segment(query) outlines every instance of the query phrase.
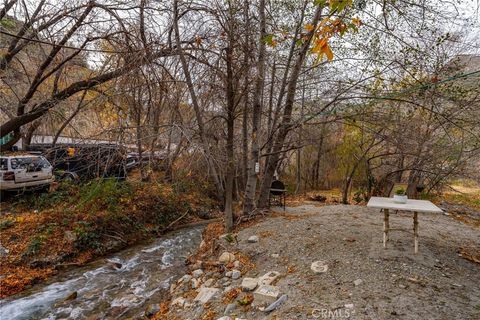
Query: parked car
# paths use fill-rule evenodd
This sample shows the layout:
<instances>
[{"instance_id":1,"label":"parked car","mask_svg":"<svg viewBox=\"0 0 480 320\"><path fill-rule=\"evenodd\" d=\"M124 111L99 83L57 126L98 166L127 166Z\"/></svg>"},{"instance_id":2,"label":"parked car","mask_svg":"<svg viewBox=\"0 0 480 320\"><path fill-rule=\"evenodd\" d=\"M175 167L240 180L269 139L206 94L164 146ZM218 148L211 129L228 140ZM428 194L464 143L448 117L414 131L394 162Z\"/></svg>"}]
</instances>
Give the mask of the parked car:
<instances>
[{"instance_id":1,"label":"parked car","mask_svg":"<svg viewBox=\"0 0 480 320\"><path fill-rule=\"evenodd\" d=\"M105 178L126 179L127 171L126 165L127 161L127 154L126 149L121 146L113 144L61 144L54 148L50 148L46 146L36 145L30 146L31 150L42 151L44 156L48 159L53 166L56 175L62 180L86 180L96 178Z\"/></svg>"},{"instance_id":2,"label":"parked car","mask_svg":"<svg viewBox=\"0 0 480 320\"><path fill-rule=\"evenodd\" d=\"M53 168L46 158L42 156L31 154L9 154L0 156L0 190L3 198L5 191L17 191L31 189L49 190L50 184L54 181Z\"/></svg>"}]
</instances>

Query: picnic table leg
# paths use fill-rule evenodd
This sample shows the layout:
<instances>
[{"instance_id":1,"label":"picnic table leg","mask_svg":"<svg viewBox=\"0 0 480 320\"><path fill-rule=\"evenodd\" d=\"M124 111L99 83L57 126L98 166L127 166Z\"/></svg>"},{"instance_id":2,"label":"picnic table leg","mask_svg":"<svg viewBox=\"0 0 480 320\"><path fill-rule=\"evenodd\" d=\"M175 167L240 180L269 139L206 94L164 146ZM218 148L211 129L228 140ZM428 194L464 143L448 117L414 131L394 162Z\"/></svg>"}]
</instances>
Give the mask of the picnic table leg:
<instances>
[{"instance_id":1,"label":"picnic table leg","mask_svg":"<svg viewBox=\"0 0 480 320\"><path fill-rule=\"evenodd\" d=\"M389 227L389 209L384 209L384 235L383 239L384 247L385 249L387 246L388 237Z\"/></svg>"},{"instance_id":2,"label":"picnic table leg","mask_svg":"<svg viewBox=\"0 0 480 320\"><path fill-rule=\"evenodd\" d=\"M414 212L413 221L414 219L414 245L415 249L414 250L415 254L418 253L418 216L417 212Z\"/></svg>"}]
</instances>

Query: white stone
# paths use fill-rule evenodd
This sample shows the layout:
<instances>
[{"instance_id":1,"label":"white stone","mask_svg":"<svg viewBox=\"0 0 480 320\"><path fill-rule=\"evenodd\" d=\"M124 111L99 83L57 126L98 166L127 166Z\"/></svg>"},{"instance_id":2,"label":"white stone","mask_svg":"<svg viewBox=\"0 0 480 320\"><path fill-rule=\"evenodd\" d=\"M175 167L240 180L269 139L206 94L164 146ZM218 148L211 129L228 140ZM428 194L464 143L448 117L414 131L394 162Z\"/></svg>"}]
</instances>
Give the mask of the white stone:
<instances>
[{"instance_id":1,"label":"white stone","mask_svg":"<svg viewBox=\"0 0 480 320\"><path fill-rule=\"evenodd\" d=\"M252 235L254 236L250 236L248 239L248 242L251 243L255 243L259 241L259 237L255 235Z\"/></svg>"},{"instance_id":2,"label":"white stone","mask_svg":"<svg viewBox=\"0 0 480 320\"><path fill-rule=\"evenodd\" d=\"M228 316L221 316L223 317L216 319L219 320L232 320L232 318Z\"/></svg>"},{"instance_id":3,"label":"white stone","mask_svg":"<svg viewBox=\"0 0 480 320\"><path fill-rule=\"evenodd\" d=\"M229 263L235 261L235 255L229 252L223 252L218 259L219 262L224 263Z\"/></svg>"},{"instance_id":4,"label":"white stone","mask_svg":"<svg viewBox=\"0 0 480 320\"><path fill-rule=\"evenodd\" d=\"M182 297L177 297L177 298L173 300L171 304L172 306L176 306L183 307L185 304L186 299Z\"/></svg>"},{"instance_id":5,"label":"white stone","mask_svg":"<svg viewBox=\"0 0 480 320\"><path fill-rule=\"evenodd\" d=\"M276 301L278 297L280 294L278 287L269 285L261 285L253 292L255 305L259 305L270 304Z\"/></svg>"},{"instance_id":6,"label":"white stone","mask_svg":"<svg viewBox=\"0 0 480 320\"><path fill-rule=\"evenodd\" d=\"M180 283L181 282L185 283L189 282L192 278L192 276L188 274L185 275L177 281Z\"/></svg>"},{"instance_id":7,"label":"white stone","mask_svg":"<svg viewBox=\"0 0 480 320\"><path fill-rule=\"evenodd\" d=\"M345 304L345 306L344 304L345 308L349 309L353 309L354 308L354 304Z\"/></svg>"},{"instance_id":8,"label":"white stone","mask_svg":"<svg viewBox=\"0 0 480 320\"><path fill-rule=\"evenodd\" d=\"M232 275L232 271L227 271L225 274L226 277L230 278Z\"/></svg>"},{"instance_id":9,"label":"white stone","mask_svg":"<svg viewBox=\"0 0 480 320\"><path fill-rule=\"evenodd\" d=\"M327 270L328 272L328 265L326 264L322 261L316 261L311 264L311 270L315 273L319 274L320 273L325 273Z\"/></svg>"},{"instance_id":10,"label":"white stone","mask_svg":"<svg viewBox=\"0 0 480 320\"><path fill-rule=\"evenodd\" d=\"M275 258L279 258L279 254L271 254L271 257Z\"/></svg>"},{"instance_id":11,"label":"white stone","mask_svg":"<svg viewBox=\"0 0 480 320\"><path fill-rule=\"evenodd\" d=\"M202 273L204 273L202 269L199 269L195 270L192 272L192 276L196 278L198 278L204 274Z\"/></svg>"},{"instance_id":12,"label":"white stone","mask_svg":"<svg viewBox=\"0 0 480 320\"><path fill-rule=\"evenodd\" d=\"M362 279L358 279L354 281L354 285L357 286L361 285L363 282L363 280Z\"/></svg>"},{"instance_id":13,"label":"white stone","mask_svg":"<svg viewBox=\"0 0 480 320\"><path fill-rule=\"evenodd\" d=\"M232 270L231 277L234 280L239 279L241 276L241 272L238 270Z\"/></svg>"},{"instance_id":14,"label":"white stone","mask_svg":"<svg viewBox=\"0 0 480 320\"><path fill-rule=\"evenodd\" d=\"M201 283L200 279L193 278L192 280L191 278L191 288L194 289L198 288L199 287Z\"/></svg>"},{"instance_id":15,"label":"white stone","mask_svg":"<svg viewBox=\"0 0 480 320\"><path fill-rule=\"evenodd\" d=\"M207 303L207 302L219 292L219 289L215 288L212 288L202 287L197 295L194 299L194 301L197 301L203 304Z\"/></svg>"},{"instance_id":16,"label":"white stone","mask_svg":"<svg viewBox=\"0 0 480 320\"><path fill-rule=\"evenodd\" d=\"M259 278L258 283L260 285L269 285L273 283L280 275L280 273L276 271L271 271L267 273Z\"/></svg>"},{"instance_id":17,"label":"white stone","mask_svg":"<svg viewBox=\"0 0 480 320\"><path fill-rule=\"evenodd\" d=\"M256 278L249 278L247 277L242 279L241 287L243 291L253 291L258 285L258 279Z\"/></svg>"},{"instance_id":18,"label":"white stone","mask_svg":"<svg viewBox=\"0 0 480 320\"><path fill-rule=\"evenodd\" d=\"M212 278L208 279L208 280L204 282L203 286L208 287L210 287L214 285L215 279Z\"/></svg>"},{"instance_id":19,"label":"white stone","mask_svg":"<svg viewBox=\"0 0 480 320\"><path fill-rule=\"evenodd\" d=\"M233 266L234 264L234 268L239 269L241 268L241 264L240 261L236 260L235 262L234 260Z\"/></svg>"}]
</instances>

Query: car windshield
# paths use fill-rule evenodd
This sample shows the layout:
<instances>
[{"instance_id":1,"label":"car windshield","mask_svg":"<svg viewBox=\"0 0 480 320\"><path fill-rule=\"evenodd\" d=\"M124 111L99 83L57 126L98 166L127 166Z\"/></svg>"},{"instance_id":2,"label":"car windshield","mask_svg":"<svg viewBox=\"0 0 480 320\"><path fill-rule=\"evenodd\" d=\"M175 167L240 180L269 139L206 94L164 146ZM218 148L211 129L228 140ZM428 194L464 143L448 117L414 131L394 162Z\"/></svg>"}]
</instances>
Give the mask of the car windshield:
<instances>
[{"instance_id":1,"label":"car windshield","mask_svg":"<svg viewBox=\"0 0 480 320\"><path fill-rule=\"evenodd\" d=\"M11 161L11 165L12 169L27 169L28 171L33 170L33 171L44 168L48 168L49 166L49 162L45 159L41 157L23 157L21 158L12 158Z\"/></svg>"},{"instance_id":2,"label":"car windshield","mask_svg":"<svg viewBox=\"0 0 480 320\"><path fill-rule=\"evenodd\" d=\"M0 158L0 170L8 170L8 159L6 158Z\"/></svg>"}]
</instances>

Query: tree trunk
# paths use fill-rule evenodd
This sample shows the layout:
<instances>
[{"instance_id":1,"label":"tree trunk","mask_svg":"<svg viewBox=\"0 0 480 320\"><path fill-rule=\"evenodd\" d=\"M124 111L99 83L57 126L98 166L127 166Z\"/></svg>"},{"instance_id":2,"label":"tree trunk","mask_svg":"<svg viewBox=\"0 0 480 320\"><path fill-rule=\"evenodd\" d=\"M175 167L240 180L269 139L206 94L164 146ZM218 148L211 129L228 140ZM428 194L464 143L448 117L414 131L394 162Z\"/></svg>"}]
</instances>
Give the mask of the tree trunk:
<instances>
[{"instance_id":1,"label":"tree trunk","mask_svg":"<svg viewBox=\"0 0 480 320\"><path fill-rule=\"evenodd\" d=\"M277 167L281 152L286 138L291 128L290 127L292 113L298 78L308 50L314 34L314 30L319 21L323 7L318 5L311 23L311 25L315 28L307 33L306 38L301 47L300 52L297 58L290 77L287 88L286 98L284 111L279 131L274 143L271 156L269 157L262 183L258 203L258 207L264 208L268 206L269 192L275 170Z\"/></svg>"},{"instance_id":2,"label":"tree trunk","mask_svg":"<svg viewBox=\"0 0 480 320\"><path fill-rule=\"evenodd\" d=\"M260 0L259 5L259 9L260 29L258 42L259 46L259 54L257 64L257 72L255 84L254 102L252 116L251 148L250 159L249 159L247 183L245 189L245 196L243 212L247 214L251 212L255 209L255 199L257 183L257 168L259 168L259 151L258 134L260 130L261 120L261 113L263 108L262 93L264 84L265 68L265 61L266 47L264 39L266 34L265 1L266 0Z\"/></svg>"}]
</instances>

